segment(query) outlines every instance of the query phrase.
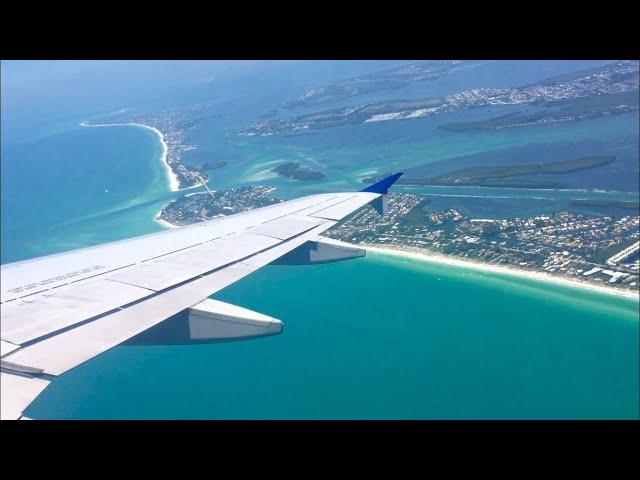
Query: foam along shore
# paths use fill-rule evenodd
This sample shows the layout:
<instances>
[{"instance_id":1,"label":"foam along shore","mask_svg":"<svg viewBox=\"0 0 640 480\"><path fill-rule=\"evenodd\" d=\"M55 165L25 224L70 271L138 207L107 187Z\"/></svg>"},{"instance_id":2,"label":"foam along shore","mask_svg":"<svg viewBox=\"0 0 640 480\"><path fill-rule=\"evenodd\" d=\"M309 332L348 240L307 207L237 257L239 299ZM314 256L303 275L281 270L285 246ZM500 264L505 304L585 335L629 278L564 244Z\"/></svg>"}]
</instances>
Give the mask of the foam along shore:
<instances>
[{"instance_id":1,"label":"foam along shore","mask_svg":"<svg viewBox=\"0 0 640 480\"><path fill-rule=\"evenodd\" d=\"M640 300L640 296L638 292L597 285L583 281L557 277L544 272L527 270L504 266L478 262L459 258L406 247L390 246L376 246L365 244L357 247L363 247L369 252L398 256L428 262L444 264L460 267L513 276L551 283L561 284L569 287L586 289L636 300Z\"/></svg>"},{"instance_id":2,"label":"foam along shore","mask_svg":"<svg viewBox=\"0 0 640 480\"><path fill-rule=\"evenodd\" d=\"M164 228L167 229L179 228L179 226L171 223L161 218L161 214L163 210L162 208L154 217L154 220Z\"/></svg>"},{"instance_id":3,"label":"foam along shore","mask_svg":"<svg viewBox=\"0 0 640 480\"><path fill-rule=\"evenodd\" d=\"M169 189L172 191L177 191L180 189L179 185L179 181L177 176L168 162L168 145L165 140L162 132L156 128L151 126L137 123L127 123L105 124L88 124L83 121L80 125L84 127L104 127L121 126L125 125L130 126L135 126L148 129L156 133L156 134L160 140L162 147L162 153L161 160L165 170L169 185Z\"/></svg>"}]
</instances>

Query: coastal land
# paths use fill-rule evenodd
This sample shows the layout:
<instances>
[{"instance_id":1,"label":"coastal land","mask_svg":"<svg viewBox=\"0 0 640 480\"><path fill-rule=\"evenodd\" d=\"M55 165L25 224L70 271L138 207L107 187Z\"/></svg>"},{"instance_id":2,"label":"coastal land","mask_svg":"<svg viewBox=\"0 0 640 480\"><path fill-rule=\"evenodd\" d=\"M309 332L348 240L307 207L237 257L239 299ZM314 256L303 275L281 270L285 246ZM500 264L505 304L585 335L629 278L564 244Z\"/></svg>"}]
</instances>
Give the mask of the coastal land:
<instances>
[{"instance_id":1,"label":"coastal land","mask_svg":"<svg viewBox=\"0 0 640 480\"><path fill-rule=\"evenodd\" d=\"M381 218L370 207L346 219L327 232L327 236L355 244L415 250L453 260L469 261L488 266L514 269L607 289L636 293L640 284L637 252L621 256L621 251L637 242L640 218L629 203L575 198L553 213L539 215L532 211L522 219L505 213L502 218L477 218L465 213L464 206L449 208L428 194L404 193L387 196L389 212ZM570 111L572 120L638 109L638 102L631 101L638 92L638 62L615 62L603 66L515 88L469 90L439 98L388 101L303 114L294 125L278 119L276 109L261 118L258 130L244 130L240 135L300 135L316 133L318 129L352 124L420 118L446 112L491 106L526 104L548 115ZM615 150L594 149L572 155L558 156L536 155L525 160L518 157L444 165L432 170L416 168L398 181L400 185L413 186L514 188L559 190L581 176L580 172L591 169L614 170L627 160ZM163 143L163 163L168 170L172 190L200 186L210 178L204 172L228 167L222 156L201 155L197 167L183 165L180 154L199 147L189 140L189 131L213 110L194 107L143 115L119 112L109 125L132 124L152 129ZM197 192L179 197L166 205L155 217L163 227L183 226L268 205L281 201L273 196L274 186L252 185L220 191ZM359 90L362 79L334 84L345 86L315 91L302 101L308 106L373 92L401 76L418 82L425 70L410 65L370 75L373 83L381 82L370 90ZM297 161L285 161L269 165L270 170L284 178L300 181L318 180L326 176ZM501 125L518 117L517 113L501 117ZM380 174L362 181L372 184ZM538 159L557 160L538 163Z\"/></svg>"},{"instance_id":2,"label":"coastal land","mask_svg":"<svg viewBox=\"0 0 640 480\"><path fill-rule=\"evenodd\" d=\"M130 125L152 129L159 137L163 147L162 159L168 170L169 188L173 191L201 186L209 180L209 176L205 171L226 166L226 162L210 162L199 168L184 163L182 159L183 153L189 151L198 149L197 145L190 144L189 137L189 131L203 121L212 118L218 118L220 115L208 113L211 105L205 104L197 104L187 108L147 114L135 113L123 110L99 119L83 122L81 126L107 126Z\"/></svg>"},{"instance_id":3,"label":"coastal land","mask_svg":"<svg viewBox=\"0 0 640 480\"><path fill-rule=\"evenodd\" d=\"M326 236L371 249L379 248L411 253L450 264L471 265L489 271L511 273L546 280L552 279L569 285L592 288L637 297L640 283L640 264L637 259L640 217L627 215L622 217L590 216L563 211L553 216L540 215L523 219L485 219L469 218L462 212L453 208L443 211L432 211L429 196L414 194L389 194L387 198L387 212L382 218L374 209L369 207L353 214L325 233ZM163 208L157 219L168 225L183 226L280 202L274 195L275 188L267 186L251 186L209 193L199 192L178 198Z\"/></svg>"},{"instance_id":4,"label":"coastal land","mask_svg":"<svg viewBox=\"0 0 640 480\"><path fill-rule=\"evenodd\" d=\"M533 107L539 111L532 114L511 113L478 122L446 123L440 128L455 131L500 129L580 120L623 113L638 110L638 81L639 61L621 61L567 75L554 77L532 84L516 88L481 88L463 91L446 96L417 100L392 100L325 110L288 119L264 119L240 131L240 136L263 136L304 132L314 130L374 122L406 120L430 117L447 113L484 107L497 107L520 105ZM307 93L311 99L316 93L312 91Z\"/></svg>"},{"instance_id":5,"label":"coastal land","mask_svg":"<svg viewBox=\"0 0 640 480\"><path fill-rule=\"evenodd\" d=\"M299 162L286 162L272 169L272 172L278 173L281 176L297 180L311 180L324 178L326 176L321 172L312 170L307 167L302 166Z\"/></svg>"},{"instance_id":6,"label":"coastal land","mask_svg":"<svg viewBox=\"0 0 640 480\"><path fill-rule=\"evenodd\" d=\"M281 202L280 199L275 198L271 195L275 188L266 186L255 186L253 187L242 187L212 192L199 192L181 196L164 206L156 216L156 220L164 226L171 227L183 226L229 215L235 214Z\"/></svg>"},{"instance_id":7,"label":"coastal land","mask_svg":"<svg viewBox=\"0 0 640 480\"><path fill-rule=\"evenodd\" d=\"M413 82L435 80L450 73L466 63L458 60L450 61L434 61L418 62L391 68L335 82L331 84L313 88L306 90L303 95L284 104L283 108L289 110L343 100L353 97L393 91L407 86ZM264 119L275 116L272 111L262 117Z\"/></svg>"},{"instance_id":8,"label":"coastal land","mask_svg":"<svg viewBox=\"0 0 640 480\"><path fill-rule=\"evenodd\" d=\"M616 160L615 155L600 155L553 162L513 165L487 166L476 166L457 170L433 177L427 178L400 178L397 184L404 185L468 186L490 187L497 188L535 188L552 189L563 188L563 184L554 180L539 179L545 175L554 174L567 174L600 167L612 163ZM362 181L369 184L373 178L366 178ZM518 176L528 176L536 178L511 178Z\"/></svg>"},{"instance_id":9,"label":"coastal land","mask_svg":"<svg viewBox=\"0 0 640 480\"><path fill-rule=\"evenodd\" d=\"M576 99L557 109L546 110L526 115L516 112L479 121L446 123L439 126L441 129L458 132L477 130L496 130L562 122L573 120L581 120L638 110L639 99L637 90L617 92L602 95ZM550 102L549 107L554 107Z\"/></svg>"},{"instance_id":10,"label":"coastal land","mask_svg":"<svg viewBox=\"0 0 640 480\"><path fill-rule=\"evenodd\" d=\"M382 217L371 207L355 213L325 233L328 237L354 244L417 250L454 259L469 260L483 264L522 269L568 279L581 281L600 286L637 292L640 284L640 264L637 257L637 244L639 236L640 217L632 215L587 215L563 210L553 215L537 215L526 218L471 218L456 207L438 211L431 206L429 195L411 194L388 194L386 214Z\"/></svg>"}]
</instances>

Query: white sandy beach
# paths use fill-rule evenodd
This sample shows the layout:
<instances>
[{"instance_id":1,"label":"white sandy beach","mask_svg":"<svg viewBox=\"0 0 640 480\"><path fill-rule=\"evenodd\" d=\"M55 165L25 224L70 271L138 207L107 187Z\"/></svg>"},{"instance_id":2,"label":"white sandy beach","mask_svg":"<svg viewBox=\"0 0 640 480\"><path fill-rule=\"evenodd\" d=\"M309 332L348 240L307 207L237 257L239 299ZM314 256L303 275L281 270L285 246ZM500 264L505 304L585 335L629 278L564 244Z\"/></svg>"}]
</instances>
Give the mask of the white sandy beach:
<instances>
[{"instance_id":1,"label":"white sandy beach","mask_svg":"<svg viewBox=\"0 0 640 480\"><path fill-rule=\"evenodd\" d=\"M623 290L576 279L561 278L544 272L527 270L499 265L490 264L438 254L408 247L369 245L356 245L364 248L368 251L414 259L423 261L450 265L477 270L521 277L544 282L560 284L570 287L585 289L636 300L640 300L640 294L636 292ZM128 125L146 128L155 132L158 136L161 142L163 150L162 157L162 162L168 178L170 191L179 191L179 183L176 175L167 161L168 146L164 139L164 135L157 129L147 125L135 123L107 124L92 125L82 122L80 126L91 127L103 127ZM165 228L180 228L160 218L161 210L155 215L154 220ZM194 188L201 185L194 185L187 188Z\"/></svg>"},{"instance_id":2,"label":"white sandy beach","mask_svg":"<svg viewBox=\"0 0 640 480\"><path fill-rule=\"evenodd\" d=\"M364 247L367 251L379 253L387 255L393 255L428 262L450 265L489 272L497 273L564 285L569 287L585 289L636 300L640 300L640 296L637 292L621 290L616 288L596 285L585 281L575 280L558 277L542 272L533 271L498 265L489 264L432 253L426 251L415 249L392 246L375 246L366 244L357 246Z\"/></svg>"},{"instance_id":3,"label":"white sandy beach","mask_svg":"<svg viewBox=\"0 0 640 480\"><path fill-rule=\"evenodd\" d=\"M158 213L154 218L155 221L162 226L167 229L179 228L178 226L168 222L160 218Z\"/></svg>"},{"instance_id":4,"label":"white sandy beach","mask_svg":"<svg viewBox=\"0 0 640 480\"><path fill-rule=\"evenodd\" d=\"M127 125L140 127L148 129L156 133L160 140L163 150L161 158L165 170L169 185L169 189L172 191L179 191L179 182L177 176L171 167L168 162L168 146L164 138L164 134L156 128L147 125L135 123L105 124L88 124L83 122L79 125L86 127L106 127Z\"/></svg>"}]
</instances>

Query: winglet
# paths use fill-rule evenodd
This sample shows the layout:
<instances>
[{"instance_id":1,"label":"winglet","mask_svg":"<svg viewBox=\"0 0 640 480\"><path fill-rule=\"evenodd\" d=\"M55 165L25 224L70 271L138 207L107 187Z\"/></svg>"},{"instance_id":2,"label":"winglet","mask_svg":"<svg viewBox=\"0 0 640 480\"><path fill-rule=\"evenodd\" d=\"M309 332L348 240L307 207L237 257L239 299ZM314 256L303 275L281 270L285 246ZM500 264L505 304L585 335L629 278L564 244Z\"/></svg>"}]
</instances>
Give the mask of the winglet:
<instances>
[{"instance_id":1,"label":"winglet","mask_svg":"<svg viewBox=\"0 0 640 480\"><path fill-rule=\"evenodd\" d=\"M383 194L387 194L389 189L397 180L404 172L398 172L383 179L359 191L367 192Z\"/></svg>"}]
</instances>

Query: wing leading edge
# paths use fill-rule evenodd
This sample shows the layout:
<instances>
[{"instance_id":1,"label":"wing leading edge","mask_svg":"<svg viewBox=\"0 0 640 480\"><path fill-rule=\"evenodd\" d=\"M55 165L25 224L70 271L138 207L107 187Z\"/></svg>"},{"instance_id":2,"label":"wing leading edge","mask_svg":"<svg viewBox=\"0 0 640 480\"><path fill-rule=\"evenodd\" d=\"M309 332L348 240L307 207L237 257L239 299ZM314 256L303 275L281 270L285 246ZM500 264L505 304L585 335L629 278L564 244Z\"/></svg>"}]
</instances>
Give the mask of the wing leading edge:
<instances>
[{"instance_id":1,"label":"wing leading edge","mask_svg":"<svg viewBox=\"0 0 640 480\"><path fill-rule=\"evenodd\" d=\"M314 195L187 227L2 266L1 326L2 418L17 418L48 384L47 377L59 375L179 313L187 310L232 283L306 245L312 245L316 256L318 245L328 252L329 242L321 241L319 235L347 216L381 197L401 174L395 174L359 192ZM362 255L350 253L336 256L342 258ZM341 249L341 245L334 242L330 249Z\"/></svg>"}]
</instances>

